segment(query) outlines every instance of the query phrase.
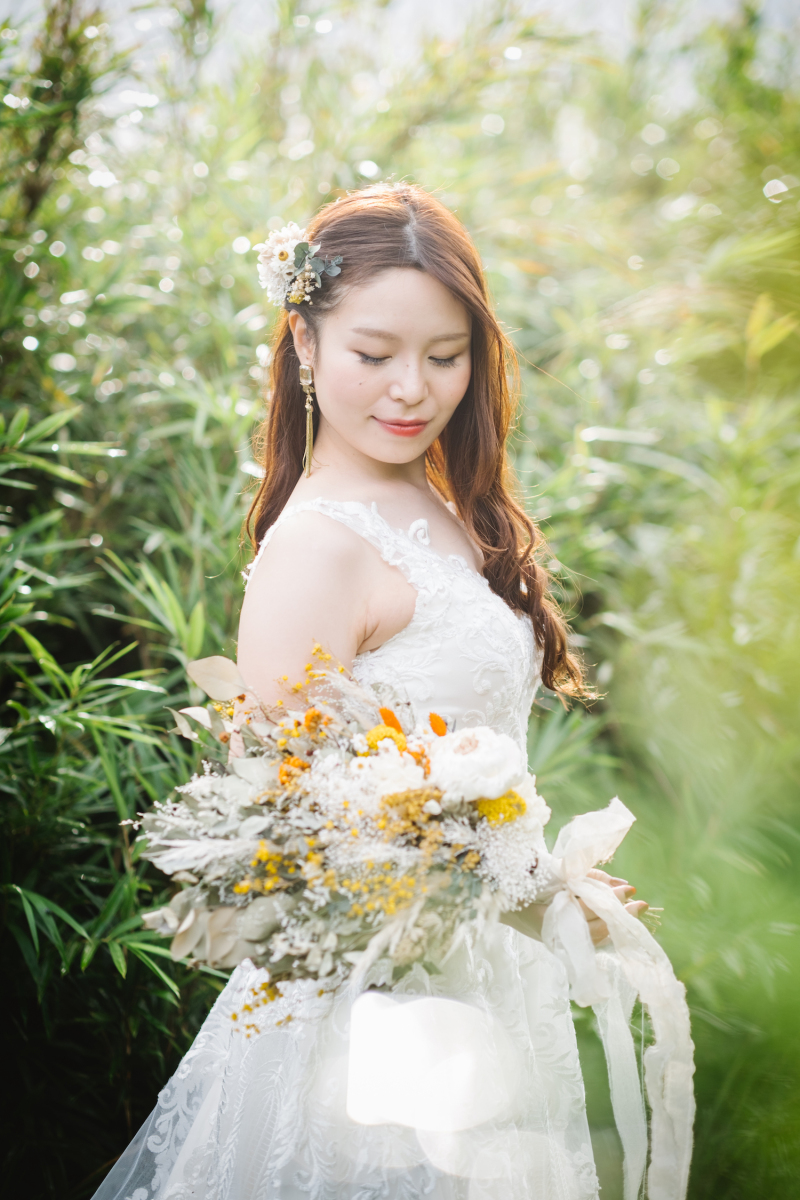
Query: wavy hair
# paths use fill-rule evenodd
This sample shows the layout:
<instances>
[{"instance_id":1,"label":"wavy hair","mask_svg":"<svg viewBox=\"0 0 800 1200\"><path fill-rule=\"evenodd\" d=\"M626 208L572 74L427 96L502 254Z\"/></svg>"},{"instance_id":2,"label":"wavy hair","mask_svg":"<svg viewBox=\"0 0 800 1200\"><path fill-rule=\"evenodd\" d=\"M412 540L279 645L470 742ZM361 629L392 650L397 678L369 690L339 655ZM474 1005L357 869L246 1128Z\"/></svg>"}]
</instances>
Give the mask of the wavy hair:
<instances>
[{"instance_id":1,"label":"wavy hair","mask_svg":"<svg viewBox=\"0 0 800 1200\"><path fill-rule=\"evenodd\" d=\"M517 406L508 382L517 379L516 356L491 307L479 255L463 225L439 200L413 184L374 185L325 205L308 226L308 237L326 257L343 256L342 274L325 278L312 306L287 304L277 323L273 341L268 415L256 435L255 452L265 473L248 515L245 529L256 547L286 504L302 472L305 432L304 395L299 383L299 365L288 320L290 310L300 311L315 341L323 318L340 303L347 291L394 267L424 271L448 288L470 313L472 329L472 371L468 389L445 429L427 452L428 480L445 501L452 501L461 520L484 555L484 574L492 588L512 609L530 616L540 654L542 683L553 691L576 696L584 694L581 664L569 651L567 625L550 593L550 579L539 559L543 544L538 529L512 494L515 484L505 448ZM314 426L316 434L320 415L315 403Z\"/></svg>"}]
</instances>

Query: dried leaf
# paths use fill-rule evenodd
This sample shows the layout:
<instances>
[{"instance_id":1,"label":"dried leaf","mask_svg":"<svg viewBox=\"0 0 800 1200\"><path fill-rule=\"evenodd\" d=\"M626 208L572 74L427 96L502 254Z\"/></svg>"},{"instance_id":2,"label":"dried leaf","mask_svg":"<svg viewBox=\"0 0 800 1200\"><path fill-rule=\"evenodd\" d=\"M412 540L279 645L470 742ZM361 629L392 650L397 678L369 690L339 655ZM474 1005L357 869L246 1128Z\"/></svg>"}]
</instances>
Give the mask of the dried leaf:
<instances>
[{"instance_id":1,"label":"dried leaf","mask_svg":"<svg viewBox=\"0 0 800 1200\"><path fill-rule=\"evenodd\" d=\"M246 686L236 665L230 660L222 656L213 656L190 662L187 667L187 673L192 681L205 691L212 699L220 701L231 700L246 691Z\"/></svg>"}]
</instances>

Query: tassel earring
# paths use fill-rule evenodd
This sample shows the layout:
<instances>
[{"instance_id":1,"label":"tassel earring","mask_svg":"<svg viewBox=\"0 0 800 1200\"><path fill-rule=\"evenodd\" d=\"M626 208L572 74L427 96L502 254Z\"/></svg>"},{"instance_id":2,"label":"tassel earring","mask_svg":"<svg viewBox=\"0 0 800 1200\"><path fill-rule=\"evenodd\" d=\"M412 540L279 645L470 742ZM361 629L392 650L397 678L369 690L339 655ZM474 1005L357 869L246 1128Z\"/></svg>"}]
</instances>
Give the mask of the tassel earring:
<instances>
[{"instance_id":1,"label":"tassel earring","mask_svg":"<svg viewBox=\"0 0 800 1200\"><path fill-rule=\"evenodd\" d=\"M313 446L313 402L312 398L314 394L313 377L313 368L308 365L301 365L299 369L300 384L305 394L306 428L305 451L303 461L304 474L308 477L311 473L311 469Z\"/></svg>"}]
</instances>

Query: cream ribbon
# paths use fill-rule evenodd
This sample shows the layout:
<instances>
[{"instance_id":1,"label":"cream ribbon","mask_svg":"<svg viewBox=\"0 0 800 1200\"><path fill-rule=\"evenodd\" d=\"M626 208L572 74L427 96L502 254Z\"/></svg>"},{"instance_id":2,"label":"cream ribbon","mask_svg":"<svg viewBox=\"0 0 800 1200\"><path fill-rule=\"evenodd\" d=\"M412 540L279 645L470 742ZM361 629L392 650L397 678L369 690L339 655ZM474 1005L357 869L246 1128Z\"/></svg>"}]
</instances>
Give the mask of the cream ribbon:
<instances>
[{"instance_id":1,"label":"cream ribbon","mask_svg":"<svg viewBox=\"0 0 800 1200\"><path fill-rule=\"evenodd\" d=\"M648 1200L684 1200L688 1182L695 1105L693 1091L693 1046L684 986L676 978L666 953L639 920L629 913L607 884L587 876L591 868L610 859L636 819L616 797L605 810L579 815L559 832L549 865L560 886L546 912L542 930L543 941L564 964L569 978L571 998L581 1006L594 1006L608 1064L612 1105L625 1156L624 1200L637 1200L646 1161L647 1131L629 1019L636 994L648 1010L655 1040L644 1053L645 1084L651 1111L651 1139L647 1191ZM583 900L607 925L615 954L595 949L579 901Z\"/></svg>"}]
</instances>

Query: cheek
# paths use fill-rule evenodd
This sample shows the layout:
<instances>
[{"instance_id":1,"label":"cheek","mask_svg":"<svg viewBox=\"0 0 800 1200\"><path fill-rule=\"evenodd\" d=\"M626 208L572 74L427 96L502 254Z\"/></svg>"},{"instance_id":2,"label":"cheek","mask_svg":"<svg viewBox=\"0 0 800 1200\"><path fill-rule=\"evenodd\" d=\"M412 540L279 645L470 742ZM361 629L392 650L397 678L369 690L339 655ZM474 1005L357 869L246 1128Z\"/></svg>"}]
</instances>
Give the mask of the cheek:
<instances>
[{"instance_id":1,"label":"cheek","mask_svg":"<svg viewBox=\"0 0 800 1200\"><path fill-rule=\"evenodd\" d=\"M442 376L438 384L437 390L441 405L452 412L459 404L468 388L471 376L471 364L462 365L442 371Z\"/></svg>"},{"instance_id":2,"label":"cheek","mask_svg":"<svg viewBox=\"0 0 800 1200\"><path fill-rule=\"evenodd\" d=\"M349 354L335 355L326 355L324 368L316 371L317 397L321 411L331 421L357 419L362 410L372 404L376 397L376 381L365 367Z\"/></svg>"}]
</instances>

